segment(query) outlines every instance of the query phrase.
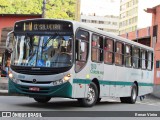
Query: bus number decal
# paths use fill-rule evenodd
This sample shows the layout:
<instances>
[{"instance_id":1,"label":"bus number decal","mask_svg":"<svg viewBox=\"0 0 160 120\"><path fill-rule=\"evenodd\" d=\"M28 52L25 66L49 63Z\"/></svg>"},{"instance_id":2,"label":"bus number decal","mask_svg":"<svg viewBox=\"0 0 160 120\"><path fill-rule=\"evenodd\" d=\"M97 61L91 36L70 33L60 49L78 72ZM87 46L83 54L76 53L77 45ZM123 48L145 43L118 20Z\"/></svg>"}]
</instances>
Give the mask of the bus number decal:
<instances>
[{"instance_id":1,"label":"bus number decal","mask_svg":"<svg viewBox=\"0 0 160 120\"><path fill-rule=\"evenodd\" d=\"M91 64L91 68L90 73L93 74L98 74L103 75L105 73L102 71L97 70L97 65L95 64Z\"/></svg>"}]
</instances>

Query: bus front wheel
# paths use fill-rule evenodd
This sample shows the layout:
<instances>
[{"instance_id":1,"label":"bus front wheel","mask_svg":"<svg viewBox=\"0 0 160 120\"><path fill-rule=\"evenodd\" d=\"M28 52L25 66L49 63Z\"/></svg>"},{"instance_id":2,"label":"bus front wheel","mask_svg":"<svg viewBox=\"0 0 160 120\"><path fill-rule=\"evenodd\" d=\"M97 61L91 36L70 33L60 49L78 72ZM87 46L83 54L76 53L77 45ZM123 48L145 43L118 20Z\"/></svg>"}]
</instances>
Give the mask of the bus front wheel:
<instances>
[{"instance_id":1,"label":"bus front wheel","mask_svg":"<svg viewBox=\"0 0 160 120\"><path fill-rule=\"evenodd\" d=\"M78 99L79 102L82 106L87 107L91 107L96 104L98 97L98 90L96 84L92 82L89 87L87 98L82 98Z\"/></svg>"},{"instance_id":2,"label":"bus front wheel","mask_svg":"<svg viewBox=\"0 0 160 120\"><path fill-rule=\"evenodd\" d=\"M41 98L37 97L33 99L39 103L46 103L52 98L50 97L41 97L43 98L39 97Z\"/></svg>"},{"instance_id":3,"label":"bus front wheel","mask_svg":"<svg viewBox=\"0 0 160 120\"><path fill-rule=\"evenodd\" d=\"M132 86L131 92L131 96L129 97L121 97L120 99L122 103L129 103L134 104L135 103L137 99L137 94L138 96L137 91L137 86L138 85L134 84Z\"/></svg>"}]
</instances>

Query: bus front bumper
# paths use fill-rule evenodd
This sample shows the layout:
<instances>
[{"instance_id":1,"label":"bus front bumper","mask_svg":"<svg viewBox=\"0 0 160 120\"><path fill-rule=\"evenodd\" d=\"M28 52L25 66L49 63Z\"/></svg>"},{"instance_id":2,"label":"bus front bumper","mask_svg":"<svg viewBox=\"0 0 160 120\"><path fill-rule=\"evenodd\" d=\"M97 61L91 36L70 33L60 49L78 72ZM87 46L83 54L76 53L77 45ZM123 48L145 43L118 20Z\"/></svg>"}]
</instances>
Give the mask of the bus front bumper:
<instances>
[{"instance_id":1,"label":"bus front bumper","mask_svg":"<svg viewBox=\"0 0 160 120\"><path fill-rule=\"evenodd\" d=\"M39 91L30 91L29 88L30 87L32 86L27 86L21 85L14 83L10 78L8 83L9 89L8 89L9 94L19 94L26 95L32 97L38 97L42 96L53 97L64 97L71 98L72 96L72 87L70 83L68 82L65 83L60 85L54 86L43 87L41 86L39 87Z\"/></svg>"}]
</instances>

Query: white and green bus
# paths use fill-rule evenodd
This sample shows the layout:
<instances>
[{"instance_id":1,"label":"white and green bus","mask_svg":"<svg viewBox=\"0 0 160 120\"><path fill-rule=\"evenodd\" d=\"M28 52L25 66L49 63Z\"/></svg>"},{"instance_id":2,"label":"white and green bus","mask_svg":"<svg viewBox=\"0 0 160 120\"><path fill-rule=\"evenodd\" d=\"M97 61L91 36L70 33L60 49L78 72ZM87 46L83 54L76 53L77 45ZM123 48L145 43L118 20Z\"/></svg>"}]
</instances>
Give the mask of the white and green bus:
<instances>
[{"instance_id":1,"label":"white and green bus","mask_svg":"<svg viewBox=\"0 0 160 120\"><path fill-rule=\"evenodd\" d=\"M111 96L120 98L121 102L126 103L135 103L138 95L139 96L153 92L153 49L143 45L121 37L113 35L103 31L90 27L78 22L65 20L45 19L29 19L31 20L20 21L16 22L14 26L12 41L12 45L11 64L9 74L9 93L23 94L33 98L36 101L42 103L48 102L52 97L61 97L74 99L78 99L81 105L88 107L92 106L102 98Z\"/></svg>"}]
</instances>

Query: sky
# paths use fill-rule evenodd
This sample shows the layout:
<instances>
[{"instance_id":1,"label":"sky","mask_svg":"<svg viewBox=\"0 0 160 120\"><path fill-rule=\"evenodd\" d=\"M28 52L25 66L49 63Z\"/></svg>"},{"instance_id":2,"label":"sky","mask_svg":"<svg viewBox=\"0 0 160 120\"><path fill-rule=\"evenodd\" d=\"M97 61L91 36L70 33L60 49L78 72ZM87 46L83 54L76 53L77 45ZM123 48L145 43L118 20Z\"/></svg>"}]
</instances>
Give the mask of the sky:
<instances>
[{"instance_id":1,"label":"sky","mask_svg":"<svg viewBox=\"0 0 160 120\"><path fill-rule=\"evenodd\" d=\"M97 16L114 15L119 16L120 2L120 0L81 0L81 13L88 15L89 14L96 13ZM111 3L109 2L112 1Z\"/></svg>"}]
</instances>

